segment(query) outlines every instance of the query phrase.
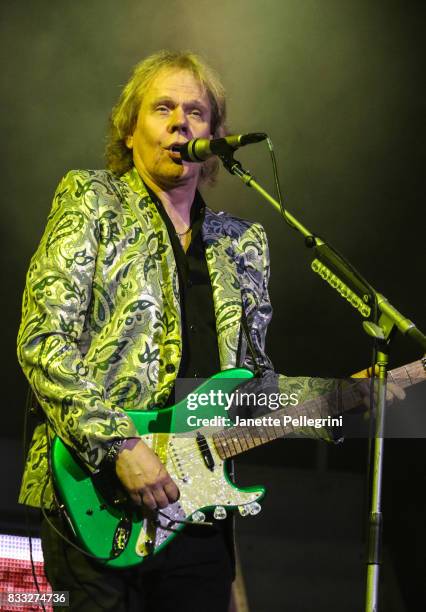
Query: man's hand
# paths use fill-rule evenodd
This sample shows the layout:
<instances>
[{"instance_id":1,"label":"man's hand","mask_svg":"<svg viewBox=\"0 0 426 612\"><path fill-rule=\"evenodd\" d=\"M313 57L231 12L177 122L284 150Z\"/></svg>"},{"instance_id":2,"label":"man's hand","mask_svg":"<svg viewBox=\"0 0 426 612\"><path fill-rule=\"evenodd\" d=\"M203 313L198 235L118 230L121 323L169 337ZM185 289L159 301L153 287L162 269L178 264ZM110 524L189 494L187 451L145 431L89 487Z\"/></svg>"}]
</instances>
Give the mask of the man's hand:
<instances>
[{"instance_id":1,"label":"man's hand","mask_svg":"<svg viewBox=\"0 0 426 612\"><path fill-rule=\"evenodd\" d=\"M351 378L365 379L358 384L358 388L361 392L363 404L364 404L368 410L370 407L370 368L365 370L352 374ZM386 402L389 406L391 404L396 400L404 400L406 396L405 392L402 387L394 383L387 381L386 390ZM375 402L377 402L377 389L378 381L376 378L374 392ZM378 375L378 369L376 365L376 375Z\"/></svg>"},{"instance_id":2,"label":"man's hand","mask_svg":"<svg viewBox=\"0 0 426 612\"><path fill-rule=\"evenodd\" d=\"M176 501L179 497L179 491L176 485L157 456L141 439L132 450L125 449L120 452L116 460L116 472L119 479L135 504L139 505L143 504L152 510L163 508Z\"/></svg>"},{"instance_id":3,"label":"man's hand","mask_svg":"<svg viewBox=\"0 0 426 612\"><path fill-rule=\"evenodd\" d=\"M401 387L394 383L387 382L386 389L386 403L389 407L392 403L397 400L403 400L406 396L405 392ZM363 403L368 410L370 407L370 380L360 381L359 387L358 387L363 397L362 399ZM377 404L378 397L377 396L377 388L378 382L376 382L374 392L375 404Z\"/></svg>"}]
</instances>

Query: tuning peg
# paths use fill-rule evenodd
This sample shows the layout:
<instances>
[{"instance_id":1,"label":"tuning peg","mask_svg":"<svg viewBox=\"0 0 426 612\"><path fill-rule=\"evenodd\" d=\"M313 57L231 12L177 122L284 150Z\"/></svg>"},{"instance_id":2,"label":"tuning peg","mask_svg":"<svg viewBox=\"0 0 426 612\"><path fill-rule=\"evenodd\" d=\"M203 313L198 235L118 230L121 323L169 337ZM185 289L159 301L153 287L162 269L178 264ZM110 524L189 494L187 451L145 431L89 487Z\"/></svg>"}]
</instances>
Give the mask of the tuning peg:
<instances>
[{"instance_id":1,"label":"tuning peg","mask_svg":"<svg viewBox=\"0 0 426 612\"><path fill-rule=\"evenodd\" d=\"M192 516L192 521L196 523L202 523L205 521L206 517L204 513L200 511L196 511Z\"/></svg>"},{"instance_id":2,"label":"tuning peg","mask_svg":"<svg viewBox=\"0 0 426 612\"><path fill-rule=\"evenodd\" d=\"M249 504L248 505L249 509L249 513L254 516L255 515L257 515L261 510L261 505L257 502L256 501Z\"/></svg>"},{"instance_id":3,"label":"tuning peg","mask_svg":"<svg viewBox=\"0 0 426 612\"><path fill-rule=\"evenodd\" d=\"M249 509L250 504L246 504L244 505L238 506L238 509L241 516L244 517L248 516L250 513L250 507Z\"/></svg>"},{"instance_id":4,"label":"tuning peg","mask_svg":"<svg viewBox=\"0 0 426 612\"><path fill-rule=\"evenodd\" d=\"M227 514L226 509L222 506L216 506L215 511L214 509L213 517L217 520L222 520L226 518Z\"/></svg>"}]
</instances>

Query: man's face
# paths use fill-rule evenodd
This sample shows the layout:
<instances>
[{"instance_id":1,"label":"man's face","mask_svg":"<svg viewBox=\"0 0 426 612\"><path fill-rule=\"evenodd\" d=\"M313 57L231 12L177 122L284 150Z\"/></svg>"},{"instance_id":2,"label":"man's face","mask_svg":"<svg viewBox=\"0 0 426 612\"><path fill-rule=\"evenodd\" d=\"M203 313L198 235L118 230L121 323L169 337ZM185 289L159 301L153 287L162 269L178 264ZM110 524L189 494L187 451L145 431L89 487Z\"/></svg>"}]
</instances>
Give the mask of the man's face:
<instances>
[{"instance_id":1,"label":"man's face","mask_svg":"<svg viewBox=\"0 0 426 612\"><path fill-rule=\"evenodd\" d=\"M184 143L195 138L210 138L211 110L208 96L194 76L186 70L167 69L160 72L154 79L145 95L139 111L134 133L126 138L126 145L133 150L134 163L141 177L151 186L166 190L190 182L197 184L201 168L200 164L181 161L180 154L172 150L173 145Z\"/></svg>"}]
</instances>

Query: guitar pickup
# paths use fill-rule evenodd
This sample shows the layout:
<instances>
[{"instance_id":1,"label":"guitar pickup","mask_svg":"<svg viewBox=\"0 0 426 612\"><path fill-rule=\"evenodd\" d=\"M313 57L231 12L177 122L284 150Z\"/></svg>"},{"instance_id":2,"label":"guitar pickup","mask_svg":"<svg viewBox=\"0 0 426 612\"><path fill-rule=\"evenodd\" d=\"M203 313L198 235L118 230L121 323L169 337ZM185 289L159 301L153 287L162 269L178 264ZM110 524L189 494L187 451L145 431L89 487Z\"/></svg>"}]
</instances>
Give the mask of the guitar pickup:
<instances>
[{"instance_id":1,"label":"guitar pickup","mask_svg":"<svg viewBox=\"0 0 426 612\"><path fill-rule=\"evenodd\" d=\"M202 456L205 464L208 469L212 471L214 470L215 464L214 460L206 439L204 435L197 431L196 438L196 442Z\"/></svg>"}]
</instances>

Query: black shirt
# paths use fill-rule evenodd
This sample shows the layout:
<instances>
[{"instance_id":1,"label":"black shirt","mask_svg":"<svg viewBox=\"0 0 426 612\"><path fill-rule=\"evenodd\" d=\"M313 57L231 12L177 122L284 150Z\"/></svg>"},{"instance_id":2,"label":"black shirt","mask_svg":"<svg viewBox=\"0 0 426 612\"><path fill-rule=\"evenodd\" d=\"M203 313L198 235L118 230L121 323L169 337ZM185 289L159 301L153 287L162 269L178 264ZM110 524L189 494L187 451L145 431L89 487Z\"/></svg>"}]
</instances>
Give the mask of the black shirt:
<instances>
[{"instance_id":1,"label":"black shirt","mask_svg":"<svg viewBox=\"0 0 426 612\"><path fill-rule=\"evenodd\" d=\"M197 190L191 209L190 224L192 231L191 244L185 253L172 222L159 199L152 191L148 189L151 199L155 204L167 228L177 267L179 283L182 329L182 358L177 378L191 379L206 378L220 371L220 363L212 288L205 255L205 247L202 237L202 226L204 219L206 206L201 196ZM232 524L231 515L225 521L215 521L215 527L207 528L196 526L185 526L185 532L197 538L201 538L205 545L205 537L212 538L211 546L222 551L222 540L224 536L232 562L232 569L234 573L234 562ZM172 405L182 396L190 392L198 385L196 381L187 381L177 392L172 391L165 405ZM213 513L208 513L211 521ZM190 555L192 549L188 548Z\"/></svg>"},{"instance_id":2,"label":"black shirt","mask_svg":"<svg viewBox=\"0 0 426 612\"><path fill-rule=\"evenodd\" d=\"M178 378L206 378L220 371L220 364L212 288L205 255L205 247L202 237L202 226L204 219L206 206L201 196L197 190L191 209L190 222L192 230L192 241L186 253L183 249L172 222L159 199L152 191L148 190L152 200L155 204L167 228L173 250L178 272L179 282L182 329L182 356ZM174 398L170 397L168 404L173 403Z\"/></svg>"}]
</instances>

